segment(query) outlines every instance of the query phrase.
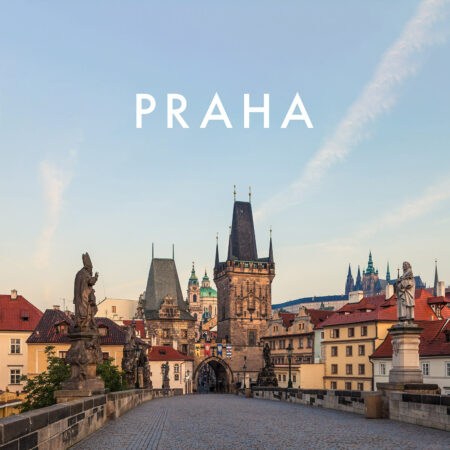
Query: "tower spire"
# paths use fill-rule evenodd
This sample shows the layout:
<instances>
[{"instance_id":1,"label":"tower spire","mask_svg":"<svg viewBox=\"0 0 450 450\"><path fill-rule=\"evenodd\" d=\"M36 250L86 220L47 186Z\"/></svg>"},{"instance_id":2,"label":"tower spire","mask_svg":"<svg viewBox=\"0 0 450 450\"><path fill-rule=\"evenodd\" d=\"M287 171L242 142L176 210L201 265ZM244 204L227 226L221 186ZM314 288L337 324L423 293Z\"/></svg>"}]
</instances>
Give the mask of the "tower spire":
<instances>
[{"instance_id":1,"label":"tower spire","mask_svg":"<svg viewBox=\"0 0 450 450\"><path fill-rule=\"evenodd\" d=\"M234 185L234 189L233 193L234 197L234 202L236 202L236 185Z\"/></svg>"},{"instance_id":2,"label":"tower spire","mask_svg":"<svg viewBox=\"0 0 450 450\"><path fill-rule=\"evenodd\" d=\"M436 298L437 295L439 279L438 277L437 260L436 258L435 260L435 272L434 281L433 294Z\"/></svg>"},{"instance_id":3,"label":"tower spire","mask_svg":"<svg viewBox=\"0 0 450 450\"><path fill-rule=\"evenodd\" d=\"M391 278L390 279L390 275L389 260L387 263L386 279L387 282L390 282Z\"/></svg>"},{"instance_id":4,"label":"tower spire","mask_svg":"<svg viewBox=\"0 0 450 450\"><path fill-rule=\"evenodd\" d=\"M270 228L270 236L269 253L269 257L268 262L270 263L274 263L273 251L272 240L272 228Z\"/></svg>"},{"instance_id":5,"label":"tower spire","mask_svg":"<svg viewBox=\"0 0 450 450\"><path fill-rule=\"evenodd\" d=\"M218 268L219 264L219 259L218 242L218 232L216 235L216 247L215 264L215 268Z\"/></svg>"},{"instance_id":6,"label":"tower spire","mask_svg":"<svg viewBox=\"0 0 450 450\"><path fill-rule=\"evenodd\" d=\"M152 243L152 261L154 258L154 243Z\"/></svg>"},{"instance_id":7,"label":"tower spire","mask_svg":"<svg viewBox=\"0 0 450 450\"><path fill-rule=\"evenodd\" d=\"M233 227L229 226L229 240L228 253L227 260L232 260L232 237L231 232L232 234L232 228Z\"/></svg>"},{"instance_id":8,"label":"tower spire","mask_svg":"<svg viewBox=\"0 0 450 450\"><path fill-rule=\"evenodd\" d=\"M251 203L252 192L251 191L251 186L249 186L249 203Z\"/></svg>"},{"instance_id":9,"label":"tower spire","mask_svg":"<svg viewBox=\"0 0 450 450\"><path fill-rule=\"evenodd\" d=\"M172 258L174 261L175 257L174 248L174 244L172 244Z\"/></svg>"}]
</instances>

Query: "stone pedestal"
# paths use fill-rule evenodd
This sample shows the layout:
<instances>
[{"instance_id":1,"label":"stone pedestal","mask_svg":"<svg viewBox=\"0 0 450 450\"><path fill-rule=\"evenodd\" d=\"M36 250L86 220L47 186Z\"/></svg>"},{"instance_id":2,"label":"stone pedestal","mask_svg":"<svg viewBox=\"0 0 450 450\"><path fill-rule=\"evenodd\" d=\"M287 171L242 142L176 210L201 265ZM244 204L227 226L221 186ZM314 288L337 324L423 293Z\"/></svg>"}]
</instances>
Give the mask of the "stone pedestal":
<instances>
[{"instance_id":1,"label":"stone pedestal","mask_svg":"<svg viewBox=\"0 0 450 450\"><path fill-rule=\"evenodd\" d=\"M84 397L88 397L105 393L104 381L96 375L97 364L102 361L102 353L98 341L98 332L95 330L81 330L77 329L69 334L72 343L66 357L66 362L71 365L71 377L62 384L62 389L54 393L57 403L61 403Z\"/></svg>"},{"instance_id":2,"label":"stone pedestal","mask_svg":"<svg viewBox=\"0 0 450 450\"><path fill-rule=\"evenodd\" d=\"M405 324L399 323L390 328L389 333L392 339L393 352L392 359L392 368L389 373L389 383L396 384L421 384L423 381L423 375L419 365L419 352L420 334L424 329L412 324Z\"/></svg>"}]
</instances>

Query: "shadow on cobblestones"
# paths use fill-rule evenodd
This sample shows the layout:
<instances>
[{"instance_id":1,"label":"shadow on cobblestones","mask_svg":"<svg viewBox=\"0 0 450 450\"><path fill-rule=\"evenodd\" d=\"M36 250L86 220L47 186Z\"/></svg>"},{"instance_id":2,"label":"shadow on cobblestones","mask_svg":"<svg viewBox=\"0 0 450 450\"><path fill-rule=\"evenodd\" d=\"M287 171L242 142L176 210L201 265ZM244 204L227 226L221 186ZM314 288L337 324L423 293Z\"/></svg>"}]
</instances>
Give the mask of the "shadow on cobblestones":
<instances>
[{"instance_id":1,"label":"shadow on cobblestones","mask_svg":"<svg viewBox=\"0 0 450 450\"><path fill-rule=\"evenodd\" d=\"M247 448L254 449L348 449L449 449L450 434L446 432L388 420L368 420L358 415L295 404L244 398L231 395L210 394L183 396L153 400L141 405L118 419L107 423L103 428L72 448L79 449L237 449Z\"/></svg>"}]
</instances>

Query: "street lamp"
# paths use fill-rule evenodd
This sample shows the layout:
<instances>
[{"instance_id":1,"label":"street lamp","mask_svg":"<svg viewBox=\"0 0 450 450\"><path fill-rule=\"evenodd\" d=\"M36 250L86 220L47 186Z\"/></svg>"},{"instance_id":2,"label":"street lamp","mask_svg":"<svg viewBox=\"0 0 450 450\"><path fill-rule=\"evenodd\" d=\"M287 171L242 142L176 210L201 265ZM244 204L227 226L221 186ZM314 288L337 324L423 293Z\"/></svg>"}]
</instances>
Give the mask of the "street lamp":
<instances>
[{"instance_id":1,"label":"street lamp","mask_svg":"<svg viewBox=\"0 0 450 450\"><path fill-rule=\"evenodd\" d=\"M288 389L292 389L293 385L292 386L291 373L291 364L293 353L293 348L291 343L290 342L287 348L287 355L289 366L289 374Z\"/></svg>"},{"instance_id":2,"label":"street lamp","mask_svg":"<svg viewBox=\"0 0 450 450\"><path fill-rule=\"evenodd\" d=\"M244 363L243 367L244 375L244 391L246 388L246 368L247 370L246 363L246 356L244 356Z\"/></svg>"}]
</instances>

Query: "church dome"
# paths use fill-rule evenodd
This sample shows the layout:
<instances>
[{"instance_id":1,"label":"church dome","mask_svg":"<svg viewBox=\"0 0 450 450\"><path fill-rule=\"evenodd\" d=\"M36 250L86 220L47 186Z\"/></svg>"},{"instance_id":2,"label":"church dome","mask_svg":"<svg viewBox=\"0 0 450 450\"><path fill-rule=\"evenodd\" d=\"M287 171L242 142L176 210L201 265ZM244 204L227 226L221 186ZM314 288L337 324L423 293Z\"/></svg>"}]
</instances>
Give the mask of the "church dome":
<instances>
[{"instance_id":1,"label":"church dome","mask_svg":"<svg viewBox=\"0 0 450 450\"><path fill-rule=\"evenodd\" d=\"M217 291L214 289L210 287L201 287L200 290L200 298L217 298Z\"/></svg>"}]
</instances>

